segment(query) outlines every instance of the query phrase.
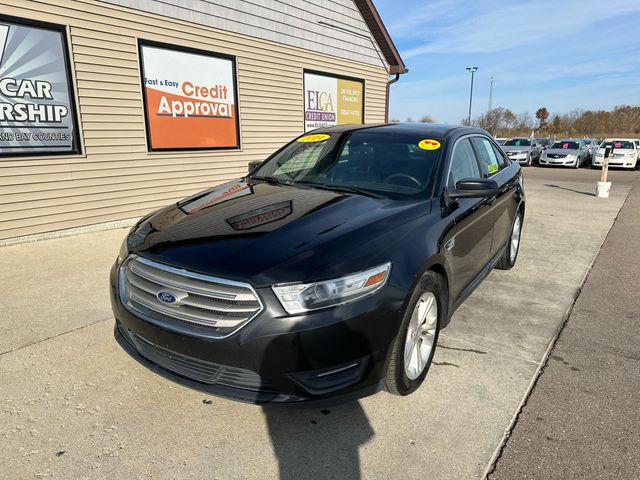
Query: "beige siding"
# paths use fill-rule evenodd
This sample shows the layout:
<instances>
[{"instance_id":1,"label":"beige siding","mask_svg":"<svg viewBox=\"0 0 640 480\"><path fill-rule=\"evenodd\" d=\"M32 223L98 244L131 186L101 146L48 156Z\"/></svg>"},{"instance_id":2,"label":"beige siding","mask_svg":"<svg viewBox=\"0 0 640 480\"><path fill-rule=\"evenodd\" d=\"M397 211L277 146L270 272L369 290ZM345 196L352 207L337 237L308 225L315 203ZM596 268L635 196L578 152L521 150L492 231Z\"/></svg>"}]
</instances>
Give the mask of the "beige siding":
<instances>
[{"instance_id":1,"label":"beige siding","mask_svg":"<svg viewBox=\"0 0 640 480\"><path fill-rule=\"evenodd\" d=\"M91 0L59 0L53 3L25 0L4 0L1 10L4 14L61 24L69 26L72 65L77 87L83 155L0 159L0 239L39 233L134 217L205 188L244 175L249 161L262 159L303 130L303 68L365 78L365 122L383 122L387 74L384 68L321 54L312 54L299 48L231 33ZM137 51L137 38L193 47L237 56L238 85L242 150L224 151L169 153L148 153L147 149Z\"/></svg>"}]
</instances>

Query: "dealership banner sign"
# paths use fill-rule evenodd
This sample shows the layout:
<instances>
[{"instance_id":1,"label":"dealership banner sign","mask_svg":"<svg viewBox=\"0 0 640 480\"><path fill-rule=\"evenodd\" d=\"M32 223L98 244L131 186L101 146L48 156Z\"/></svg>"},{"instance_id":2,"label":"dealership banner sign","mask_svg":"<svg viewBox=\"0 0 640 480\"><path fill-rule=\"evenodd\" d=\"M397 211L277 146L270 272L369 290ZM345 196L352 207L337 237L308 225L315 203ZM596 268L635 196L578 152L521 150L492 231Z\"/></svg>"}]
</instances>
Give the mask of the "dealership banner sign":
<instances>
[{"instance_id":1,"label":"dealership banner sign","mask_svg":"<svg viewBox=\"0 0 640 480\"><path fill-rule=\"evenodd\" d=\"M0 16L0 156L78 153L77 131L71 81L69 73L63 27L44 25L29 22L24 24L5 21Z\"/></svg>"},{"instance_id":2,"label":"dealership banner sign","mask_svg":"<svg viewBox=\"0 0 640 480\"><path fill-rule=\"evenodd\" d=\"M355 123L364 123L364 80L353 79L321 73L311 72L304 72L304 98L305 132L322 127Z\"/></svg>"},{"instance_id":3,"label":"dealership banner sign","mask_svg":"<svg viewBox=\"0 0 640 480\"><path fill-rule=\"evenodd\" d=\"M149 146L151 150L239 148L239 136L235 73L235 62L233 58L205 52L150 43L140 43L140 52L145 100L145 108Z\"/></svg>"}]
</instances>

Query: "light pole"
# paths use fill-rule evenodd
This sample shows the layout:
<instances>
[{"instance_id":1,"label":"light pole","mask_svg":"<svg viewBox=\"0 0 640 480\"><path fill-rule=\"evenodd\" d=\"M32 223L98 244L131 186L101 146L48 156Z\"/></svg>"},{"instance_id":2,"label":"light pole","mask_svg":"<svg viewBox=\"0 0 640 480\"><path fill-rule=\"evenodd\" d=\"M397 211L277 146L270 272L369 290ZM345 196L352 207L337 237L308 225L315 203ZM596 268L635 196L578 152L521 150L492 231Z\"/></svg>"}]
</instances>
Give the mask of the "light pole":
<instances>
[{"instance_id":1,"label":"light pole","mask_svg":"<svg viewBox=\"0 0 640 480\"><path fill-rule=\"evenodd\" d=\"M477 65L472 67L466 67L466 70L470 72L471 74L470 96L469 107L468 117L467 121L467 125L470 126L471 124L471 118L472 102L473 90L474 74L478 69Z\"/></svg>"}]
</instances>

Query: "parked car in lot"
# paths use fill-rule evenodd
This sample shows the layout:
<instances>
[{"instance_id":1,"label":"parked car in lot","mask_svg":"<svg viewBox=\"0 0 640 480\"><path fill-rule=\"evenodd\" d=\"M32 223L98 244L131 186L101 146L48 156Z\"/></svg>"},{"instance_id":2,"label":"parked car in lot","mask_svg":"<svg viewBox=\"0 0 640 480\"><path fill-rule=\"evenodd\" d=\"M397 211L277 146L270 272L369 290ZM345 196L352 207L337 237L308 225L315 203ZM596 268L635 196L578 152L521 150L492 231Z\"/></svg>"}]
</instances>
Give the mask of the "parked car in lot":
<instances>
[{"instance_id":1,"label":"parked car in lot","mask_svg":"<svg viewBox=\"0 0 640 480\"><path fill-rule=\"evenodd\" d=\"M511 160L516 161L522 165L529 166L538 161L541 155L542 149L540 145L536 141L529 138L526 138L513 138L509 139L502 145L502 149L506 152L508 156Z\"/></svg>"},{"instance_id":2,"label":"parked car in lot","mask_svg":"<svg viewBox=\"0 0 640 480\"><path fill-rule=\"evenodd\" d=\"M576 168L588 164L589 158L589 154L587 146L582 140L576 139L563 139L553 143L550 148L543 152L540 159L540 166L556 165L561 166L566 166Z\"/></svg>"},{"instance_id":3,"label":"parked car in lot","mask_svg":"<svg viewBox=\"0 0 640 480\"><path fill-rule=\"evenodd\" d=\"M503 145L508 139L509 138L496 137L495 140L499 145Z\"/></svg>"},{"instance_id":4,"label":"parked car in lot","mask_svg":"<svg viewBox=\"0 0 640 480\"><path fill-rule=\"evenodd\" d=\"M536 139L538 144L540 145L542 151L543 151L549 148L554 142L554 140L549 138L540 138Z\"/></svg>"},{"instance_id":5,"label":"parked car in lot","mask_svg":"<svg viewBox=\"0 0 640 480\"><path fill-rule=\"evenodd\" d=\"M590 164L592 162L596 151L598 147L598 143L595 139L585 138L583 140L588 150L589 157L588 160Z\"/></svg>"},{"instance_id":6,"label":"parked car in lot","mask_svg":"<svg viewBox=\"0 0 640 480\"><path fill-rule=\"evenodd\" d=\"M112 308L116 319L115 335L122 347L141 363L163 375L197 389L249 402L301 403L338 397L345 399L371 394L385 387L394 394L408 395L421 385L431 363L440 330L448 324L454 311L494 268L510 269L517 261L525 202L520 165L509 161L487 132L478 128L446 126L389 124L378 126L342 126L316 130L285 145L245 177L205 191L143 217L128 233L110 275Z\"/></svg>"},{"instance_id":7,"label":"parked car in lot","mask_svg":"<svg viewBox=\"0 0 640 480\"><path fill-rule=\"evenodd\" d=\"M595 154L592 164L593 168L602 168L604 161L605 147L610 147L612 150L609 160L609 166L635 170L640 152L638 144L632 139L618 139L612 138L610 139L605 139L599 146Z\"/></svg>"}]
</instances>

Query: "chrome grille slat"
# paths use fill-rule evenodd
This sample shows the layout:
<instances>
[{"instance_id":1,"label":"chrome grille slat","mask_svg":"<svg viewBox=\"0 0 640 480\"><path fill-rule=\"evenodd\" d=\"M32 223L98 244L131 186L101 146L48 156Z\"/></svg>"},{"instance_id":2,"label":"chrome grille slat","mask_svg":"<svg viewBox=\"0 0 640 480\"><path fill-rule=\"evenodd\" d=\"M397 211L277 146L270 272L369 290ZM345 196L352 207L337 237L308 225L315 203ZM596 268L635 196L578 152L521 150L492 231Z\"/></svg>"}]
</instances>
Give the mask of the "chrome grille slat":
<instances>
[{"instance_id":1,"label":"chrome grille slat","mask_svg":"<svg viewBox=\"0 0 640 480\"><path fill-rule=\"evenodd\" d=\"M148 265L146 259L145 263L138 262L131 266L131 271L135 274L155 283L157 283L165 287L172 287L207 296L233 300L238 301L251 301L256 299L251 294L247 294L237 289L226 287L211 281L210 290L205 283L188 277L188 272L182 271L178 274L165 271L153 268Z\"/></svg>"},{"instance_id":2,"label":"chrome grille slat","mask_svg":"<svg viewBox=\"0 0 640 480\"><path fill-rule=\"evenodd\" d=\"M120 293L123 304L133 313L148 321L168 328L195 335L222 338L233 334L263 310L263 305L251 285L190 272L156 262L131 254L120 267ZM159 299L159 292L168 292L174 297L175 303L168 303Z\"/></svg>"},{"instance_id":3,"label":"chrome grille slat","mask_svg":"<svg viewBox=\"0 0 640 480\"><path fill-rule=\"evenodd\" d=\"M223 302L216 298L208 298L203 295L194 294L189 296L182 301L183 304L201 309L227 313L255 313L260 307L257 302L251 302L253 305L238 305L234 302ZM146 292L154 296L160 291L166 288L161 285L143 278L135 275L131 270L125 270L126 280L137 288ZM245 301L244 303L250 303Z\"/></svg>"}]
</instances>

